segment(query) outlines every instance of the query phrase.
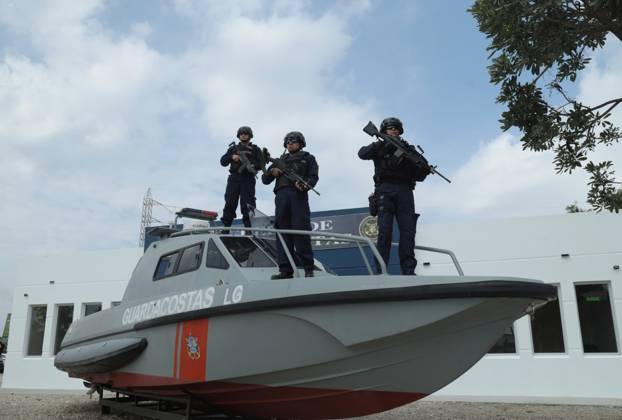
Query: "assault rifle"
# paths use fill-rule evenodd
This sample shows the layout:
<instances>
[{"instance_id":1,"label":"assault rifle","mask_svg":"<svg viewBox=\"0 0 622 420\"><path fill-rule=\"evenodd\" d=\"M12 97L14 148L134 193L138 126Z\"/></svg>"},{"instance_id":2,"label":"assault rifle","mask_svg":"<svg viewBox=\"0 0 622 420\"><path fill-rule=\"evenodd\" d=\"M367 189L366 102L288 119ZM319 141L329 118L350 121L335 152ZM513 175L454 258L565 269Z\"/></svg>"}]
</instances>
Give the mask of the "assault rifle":
<instances>
[{"instance_id":1,"label":"assault rifle","mask_svg":"<svg viewBox=\"0 0 622 420\"><path fill-rule=\"evenodd\" d=\"M400 159L405 158L409 160L419 167L427 168L432 174L436 174L449 183L452 182L437 170L435 165L430 165L426 158L422 155L423 151L420 146L417 146L421 152L420 154L413 145L405 145L398 140L398 138L379 132L376 126L370 121L363 129L364 132L373 137L374 136L387 145L392 145L395 149L394 156Z\"/></svg>"},{"instance_id":2,"label":"assault rifle","mask_svg":"<svg viewBox=\"0 0 622 420\"><path fill-rule=\"evenodd\" d=\"M228 146L234 148L240 158L241 164L237 171L240 174L245 169L250 173L256 177L257 177L257 171L244 152L240 150L239 145L235 142L231 142Z\"/></svg>"},{"instance_id":3,"label":"assault rifle","mask_svg":"<svg viewBox=\"0 0 622 420\"><path fill-rule=\"evenodd\" d=\"M314 192L318 195L320 195L320 193L314 189L311 185L287 166L283 160L278 158L276 159L272 158L267 148L263 148L263 162L271 162L278 169L282 172L284 176L292 182L301 184L306 190L310 190Z\"/></svg>"}]
</instances>

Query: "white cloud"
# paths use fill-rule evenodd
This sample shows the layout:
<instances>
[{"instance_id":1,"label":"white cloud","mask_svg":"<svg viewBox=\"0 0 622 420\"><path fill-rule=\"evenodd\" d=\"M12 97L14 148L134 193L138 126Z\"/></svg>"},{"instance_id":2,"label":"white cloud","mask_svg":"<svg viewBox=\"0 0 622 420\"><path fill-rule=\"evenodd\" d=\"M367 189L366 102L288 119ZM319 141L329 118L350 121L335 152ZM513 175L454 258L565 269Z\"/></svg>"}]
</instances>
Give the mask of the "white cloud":
<instances>
[{"instance_id":1,"label":"white cloud","mask_svg":"<svg viewBox=\"0 0 622 420\"><path fill-rule=\"evenodd\" d=\"M207 30L183 51L168 55L155 50L143 39L161 29L144 20L134 23L126 35L119 35L96 20L106 4L87 1L76 8L70 3L42 3L35 7L16 3L0 7L0 19L12 32L27 36L32 52L6 54L0 61L0 141L6 151L0 173L2 189L7 205L0 208L1 219L26 228L18 230L6 225L3 251L26 253L132 245L137 239L141 196L148 185L152 187L157 198L168 203L221 210L227 171L217 163L239 125L248 124L256 130L258 143L280 154L283 135L290 130L303 130L320 163L322 200L313 199L314 209L363 204L370 184L371 166L354 158L357 149L366 141L364 134L343 127L359 127L369 114L369 109L340 97L328 88L327 76L352 43L345 20L365 9L365 2L354 4L345 12L330 10L316 17L305 12L306 2L276 2L269 14L263 2L239 2L225 8L222 3L179 2L178 9L200 17ZM258 202L268 212L272 212L272 188L258 185ZM343 193L343 183L348 182L348 192Z\"/></svg>"},{"instance_id":2,"label":"white cloud","mask_svg":"<svg viewBox=\"0 0 622 420\"><path fill-rule=\"evenodd\" d=\"M36 171L34 163L30 160L24 157L13 156L13 158L11 161L5 162L4 169L8 174L12 174L18 177L23 178L27 178L33 175Z\"/></svg>"},{"instance_id":3,"label":"white cloud","mask_svg":"<svg viewBox=\"0 0 622 420\"><path fill-rule=\"evenodd\" d=\"M138 22L140 23L136 23L131 26L131 33L135 36L139 38L144 38L150 36L153 31L152 27L151 26L148 22Z\"/></svg>"},{"instance_id":4,"label":"white cloud","mask_svg":"<svg viewBox=\"0 0 622 420\"><path fill-rule=\"evenodd\" d=\"M187 85L195 90L203 105L202 118L209 133L215 139L213 146L220 154L237 126L247 123L255 129L257 143L269 147L274 155L282 151L282 138L286 132L294 130L302 131L308 139L308 150L316 155L320 164L320 183L317 188L323 193L322 200L311 203L314 207L333 208L339 205L352 205L353 197L357 206L365 203L366 191L357 196L358 188L368 190L371 177L348 179L357 188L344 195L334 180L344 180L347 173L371 172L369 165L356 159L356 151L366 141L364 133L358 130L369 114L369 109L341 98L329 90L326 78L329 71L349 47L351 40L345 29L343 20L331 13L317 18L301 15L282 17L270 16L264 19L251 19L247 17L234 17L211 28L214 36L210 41L189 51L184 58L188 63L185 67L193 70L187 74ZM258 197L265 203L272 201L271 189L258 186Z\"/></svg>"},{"instance_id":5,"label":"white cloud","mask_svg":"<svg viewBox=\"0 0 622 420\"><path fill-rule=\"evenodd\" d=\"M261 0L234 0L226 2L222 2L217 0L209 0L205 1L199 0L174 0L176 12L186 17L202 21L206 19L223 20L242 15L247 15L257 13L263 10L266 3Z\"/></svg>"},{"instance_id":6,"label":"white cloud","mask_svg":"<svg viewBox=\"0 0 622 420\"><path fill-rule=\"evenodd\" d=\"M570 175L555 173L552 152L537 153L523 150L517 138L509 134L502 134L493 139L482 143L478 151L456 171L448 176L454 181L449 186L440 180L431 182L432 176L417 188L418 209L424 214L423 223L427 214L435 215L436 220L475 218L511 217L559 213L564 211L565 206L575 201L583 208L591 207L586 203L588 174L579 168ZM611 39L607 46L596 53L593 61L582 75L578 83L579 90L578 99L593 106L610 99L622 97L622 46L616 39ZM600 147L590 156L594 161L611 160L617 169L618 181L622 176L622 145L617 144L610 147ZM622 127L622 107L618 107L611 120Z\"/></svg>"},{"instance_id":7,"label":"white cloud","mask_svg":"<svg viewBox=\"0 0 622 420\"><path fill-rule=\"evenodd\" d=\"M597 50L579 83L580 90L579 99L593 106L605 100L622 97L622 73L619 71L622 66L622 44L616 37L612 36L608 38L605 48Z\"/></svg>"},{"instance_id":8,"label":"white cloud","mask_svg":"<svg viewBox=\"0 0 622 420\"><path fill-rule=\"evenodd\" d=\"M585 177L581 174L566 176L555 174L552 162L552 153L540 153L524 151L517 139L508 134L503 134L496 138L481 144L479 150L458 170L449 176L453 181L449 185L432 175L416 189L420 209L424 213L441 215L445 219L512 217L545 214L562 213L566 205L576 200L582 205L585 194L584 187Z\"/></svg>"},{"instance_id":9,"label":"white cloud","mask_svg":"<svg viewBox=\"0 0 622 420\"><path fill-rule=\"evenodd\" d=\"M616 37L610 36L605 47L594 54L593 60L579 84L579 100L590 106L595 106L609 100L622 97L622 57L622 45ZM622 182L622 145L618 144L611 147L601 147L593 154L594 161L612 160L617 174L617 180ZM622 105L618 105L615 109L610 120L622 130Z\"/></svg>"},{"instance_id":10,"label":"white cloud","mask_svg":"<svg viewBox=\"0 0 622 420\"><path fill-rule=\"evenodd\" d=\"M53 31L64 32L67 28L82 27L84 21L100 8L102 4L102 0L84 0L77 3L71 0L56 0L52 2L45 0L35 0L25 1L9 0L0 4L0 21L18 32L29 33L33 38L37 38L41 35Z\"/></svg>"}]
</instances>

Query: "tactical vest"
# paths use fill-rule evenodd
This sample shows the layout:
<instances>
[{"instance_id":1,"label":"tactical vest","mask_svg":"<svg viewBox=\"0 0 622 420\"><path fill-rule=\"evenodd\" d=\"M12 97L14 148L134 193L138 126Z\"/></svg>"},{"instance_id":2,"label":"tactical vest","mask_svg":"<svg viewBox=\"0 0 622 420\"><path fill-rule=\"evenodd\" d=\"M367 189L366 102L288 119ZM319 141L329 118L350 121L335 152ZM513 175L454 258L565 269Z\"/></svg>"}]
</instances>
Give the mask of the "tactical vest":
<instances>
[{"instance_id":1,"label":"tactical vest","mask_svg":"<svg viewBox=\"0 0 622 420\"><path fill-rule=\"evenodd\" d=\"M387 182L402 184L408 184L414 187L415 183L415 171L414 164L404 157L399 158L395 156L393 151L389 150L383 145L381 145L377 153L378 158L374 160L374 166L375 170L374 179L377 184Z\"/></svg>"},{"instance_id":2,"label":"tactical vest","mask_svg":"<svg viewBox=\"0 0 622 420\"><path fill-rule=\"evenodd\" d=\"M287 167L306 180L309 166L309 153L304 151L300 151L294 154L285 153L279 158ZM279 176L276 180L275 191L284 187L294 186L294 183L285 176Z\"/></svg>"},{"instance_id":3,"label":"tactical vest","mask_svg":"<svg viewBox=\"0 0 622 420\"><path fill-rule=\"evenodd\" d=\"M239 142L237 146L239 150L239 153L243 153L254 167L257 168L258 164L257 159L257 154L258 146L253 144L247 145L242 144L244 143ZM229 172L232 173L236 173L242 164L242 161L235 161L231 160ZM232 147L232 154L238 153L235 149L235 147ZM241 174L250 174L248 171L244 170Z\"/></svg>"}]
</instances>

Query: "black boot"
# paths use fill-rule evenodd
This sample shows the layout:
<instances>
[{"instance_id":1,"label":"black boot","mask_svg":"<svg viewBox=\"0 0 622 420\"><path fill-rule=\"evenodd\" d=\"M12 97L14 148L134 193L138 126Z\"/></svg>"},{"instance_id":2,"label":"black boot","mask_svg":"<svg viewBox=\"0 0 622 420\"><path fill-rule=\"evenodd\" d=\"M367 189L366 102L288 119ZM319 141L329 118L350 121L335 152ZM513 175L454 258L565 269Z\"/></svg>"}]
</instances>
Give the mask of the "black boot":
<instances>
[{"instance_id":1,"label":"black boot","mask_svg":"<svg viewBox=\"0 0 622 420\"><path fill-rule=\"evenodd\" d=\"M314 272L311 268L311 270L305 270L305 276L306 278L310 277L314 277Z\"/></svg>"},{"instance_id":2,"label":"black boot","mask_svg":"<svg viewBox=\"0 0 622 420\"><path fill-rule=\"evenodd\" d=\"M252 228L250 220L244 220L243 223L245 228ZM248 230L244 230L244 235L250 235L254 234L252 232Z\"/></svg>"},{"instance_id":3,"label":"black boot","mask_svg":"<svg viewBox=\"0 0 622 420\"><path fill-rule=\"evenodd\" d=\"M232 224L232 220L225 220L222 218L220 219L224 228L227 228L231 226ZM230 233L229 229L224 229L220 231L223 234L228 234Z\"/></svg>"},{"instance_id":4,"label":"black boot","mask_svg":"<svg viewBox=\"0 0 622 420\"><path fill-rule=\"evenodd\" d=\"M224 229L220 232L223 234L225 234L225 235L230 233L230 230L228 229ZM227 224L223 224L224 227L227 228L231 226L231 223Z\"/></svg>"},{"instance_id":5,"label":"black boot","mask_svg":"<svg viewBox=\"0 0 622 420\"><path fill-rule=\"evenodd\" d=\"M284 272L278 272L280 273L271 276L272 281L273 280L288 279L293 278L293 273L289 272L290 273Z\"/></svg>"}]
</instances>

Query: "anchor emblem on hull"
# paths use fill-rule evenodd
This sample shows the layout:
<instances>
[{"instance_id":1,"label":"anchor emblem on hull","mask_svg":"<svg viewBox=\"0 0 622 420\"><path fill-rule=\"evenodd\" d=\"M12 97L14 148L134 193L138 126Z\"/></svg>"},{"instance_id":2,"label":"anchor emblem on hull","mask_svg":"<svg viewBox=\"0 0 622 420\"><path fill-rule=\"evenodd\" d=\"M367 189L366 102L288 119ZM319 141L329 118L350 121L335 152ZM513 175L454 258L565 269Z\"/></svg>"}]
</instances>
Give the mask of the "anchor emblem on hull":
<instances>
[{"instance_id":1,"label":"anchor emblem on hull","mask_svg":"<svg viewBox=\"0 0 622 420\"><path fill-rule=\"evenodd\" d=\"M197 337L192 336L191 332L188 337L185 339L187 347L187 353L190 358L190 359L195 360L199 359L201 357L199 344L198 339Z\"/></svg>"}]
</instances>

